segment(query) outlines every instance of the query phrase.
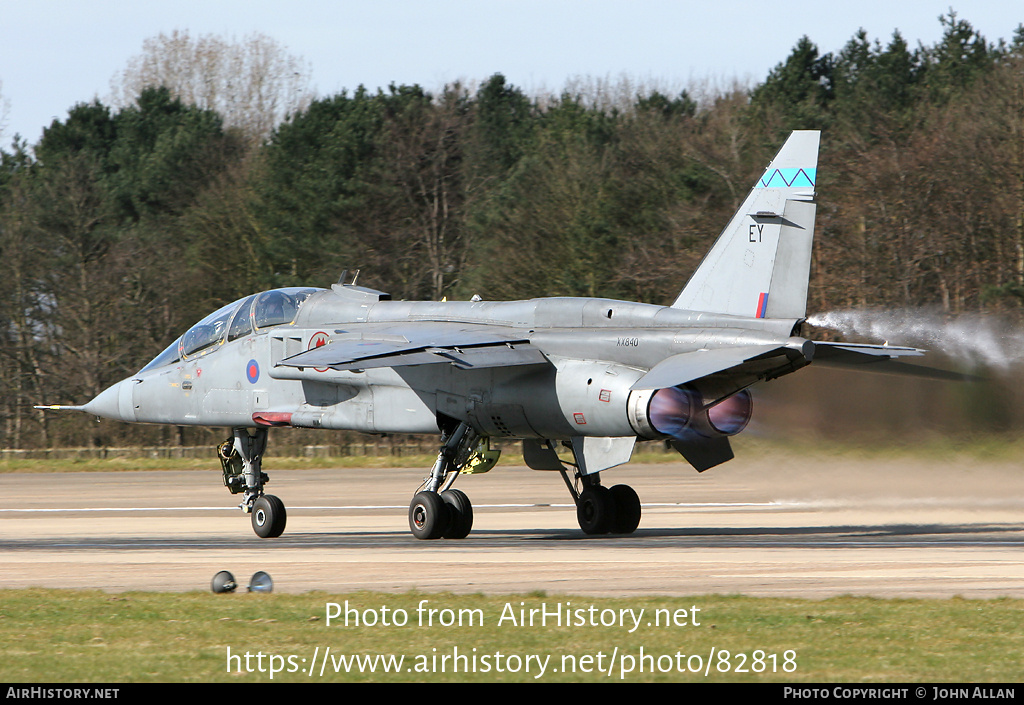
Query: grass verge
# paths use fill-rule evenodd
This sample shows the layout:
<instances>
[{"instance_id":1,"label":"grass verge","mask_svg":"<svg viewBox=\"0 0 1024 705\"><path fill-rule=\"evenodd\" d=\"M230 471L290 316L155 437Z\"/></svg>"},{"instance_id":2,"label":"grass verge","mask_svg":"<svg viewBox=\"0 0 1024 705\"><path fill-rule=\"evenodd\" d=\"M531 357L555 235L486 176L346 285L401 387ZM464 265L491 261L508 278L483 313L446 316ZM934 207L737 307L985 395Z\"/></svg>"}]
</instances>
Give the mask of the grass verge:
<instances>
[{"instance_id":1,"label":"grass verge","mask_svg":"<svg viewBox=\"0 0 1024 705\"><path fill-rule=\"evenodd\" d=\"M191 470L220 471L220 462L211 452L210 458L108 458L4 460L0 461L0 473L124 472L151 470L165 470L186 471ZM403 456L290 457L284 456L269 456L264 459L264 465L275 470L337 468L355 468L430 467L437 456L417 455Z\"/></svg>"},{"instance_id":2,"label":"grass verge","mask_svg":"<svg viewBox=\"0 0 1024 705\"><path fill-rule=\"evenodd\" d=\"M538 681L969 682L1018 682L1024 653L1024 600L888 600L844 596L820 601L729 596L606 598L533 594L500 596L411 593L289 594L133 593L28 589L0 591L0 682L384 682ZM347 603L364 618L375 617L376 626L345 626L341 616L327 626L327 605ZM562 609L562 627L549 616L547 625L519 623L521 610ZM434 610L433 625L419 624L419 606ZM342 668L342 657L361 656L363 668ZM567 626L564 617L571 608L573 622ZM382 626L385 606L391 626ZM408 624L396 626L404 611ZM635 629L633 616L644 610ZM613 626L590 626L603 620Z\"/></svg>"},{"instance_id":3,"label":"grass verge","mask_svg":"<svg viewBox=\"0 0 1024 705\"><path fill-rule=\"evenodd\" d=\"M771 456L786 457L841 457L868 461L882 459L915 459L947 462L954 458L966 462L1019 462L1024 455L1024 439L987 436L968 439L937 437L930 440L902 444L873 442L863 443L804 438L783 441L758 438L738 438L733 443L738 458ZM127 472L141 470L219 470L219 463L211 447L209 458L124 458L0 459L0 473L115 472ZM276 470L336 468L426 468L432 465L437 456L426 454L398 455L309 457L267 455L265 463ZM663 452L649 444L639 444L630 461L633 464L685 463L676 452ZM522 456L510 448L502 457L500 465L523 465Z\"/></svg>"}]
</instances>

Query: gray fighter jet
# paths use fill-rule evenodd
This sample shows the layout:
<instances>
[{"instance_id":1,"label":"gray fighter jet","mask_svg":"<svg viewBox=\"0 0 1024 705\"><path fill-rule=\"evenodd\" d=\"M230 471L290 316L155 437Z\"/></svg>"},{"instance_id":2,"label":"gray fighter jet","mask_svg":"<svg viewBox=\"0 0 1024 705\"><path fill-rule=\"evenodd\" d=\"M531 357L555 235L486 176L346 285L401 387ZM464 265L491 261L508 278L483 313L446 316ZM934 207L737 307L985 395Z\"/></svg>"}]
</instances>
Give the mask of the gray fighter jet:
<instances>
[{"instance_id":1,"label":"gray fighter jet","mask_svg":"<svg viewBox=\"0 0 1024 705\"><path fill-rule=\"evenodd\" d=\"M60 407L127 422L225 427L233 436L218 447L227 488L243 495L242 505L259 537L279 537L285 528L286 510L280 499L263 491L268 479L261 464L270 427L340 429L379 434L440 434L439 456L409 506L409 528L418 539L465 538L474 519L469 498L452 486L459 474L488 471L498 457L489 447L489 438L522 438L524 461L533 469L560 472L574 500L581 529L589 534L634 532L642 515L638 495L627 485L603 486L602 473L629 461L636 439L665 439L699 472L733 458L729 437L743 430L752 415L751 385L783 376L815 362L903 372L919 369L893 359L922 354L916 348L817 342L802 337L815 215L815 190L819 131L794 131L757 183L672 305L662 306L593 298L551 298L506 302L471 301L439 302L392 301L388 294L342 281L329 288L286 288L263 292L229 304L200 320L135 375L113 385L84 406Z\"/></svg>"}]
</instances>

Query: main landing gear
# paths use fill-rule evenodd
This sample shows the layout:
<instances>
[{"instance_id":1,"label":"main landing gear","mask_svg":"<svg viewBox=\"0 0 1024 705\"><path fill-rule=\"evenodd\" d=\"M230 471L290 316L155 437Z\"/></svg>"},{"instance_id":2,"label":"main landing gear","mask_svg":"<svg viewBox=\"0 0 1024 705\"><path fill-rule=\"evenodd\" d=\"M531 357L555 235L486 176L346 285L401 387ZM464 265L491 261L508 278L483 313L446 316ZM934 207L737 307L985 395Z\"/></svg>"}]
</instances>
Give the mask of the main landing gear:
<instances>
[{"instance_id":1,"label":"main landing gear","mask_svg":"<svg viewBox=\"0 0 1024 705\"><path fill-rule=\"evenodd\" d=\"M218 446L218 455L222 464L224 484L234 494L243 493L243 500L239 506L243 511L250 514L253 531L262 538L277 538L284 532L287 518L285 506L277 496L265 494L263 489L269 478L261 469L262 457L266 449L268 428L257 428L252 434L245 428L233 429L233 436Z\"/></svg>"},{"instance_id":2,"label":"main landing gear","mask_svg":"<svg viewBox=\"0 0 1024 705\"><path fill-rule=\"evenodd\" d=\"M631 534L637 529L642 515L640 500L637 494L630 486L622 484L609 488L600 484L600 473L582 474L579 469L579 464L558 460L564 466L559 471L576 504L578 522L583 532L589 535L611 534ZM566 466L573 467L573 478L570 479Z\"/></svg>"},{"instance_id":3,"label":"main landing gear","mask_svg":"<svg viewBox=\"0 0 1024 705\"><path fill-rule=\"evenodd\" d=\"M460 423L452 429L443 433L441 449L428 477L417 491L410 504L408 517L410 529L414 537L424 540L465 538L470 533L473 523L472 505L464 492L451 488L459 474L468 473L474 474L488 471L497 461L500 451L490 451L487 438L478 436L466 423Z\"/></svg>"}]
</instances>

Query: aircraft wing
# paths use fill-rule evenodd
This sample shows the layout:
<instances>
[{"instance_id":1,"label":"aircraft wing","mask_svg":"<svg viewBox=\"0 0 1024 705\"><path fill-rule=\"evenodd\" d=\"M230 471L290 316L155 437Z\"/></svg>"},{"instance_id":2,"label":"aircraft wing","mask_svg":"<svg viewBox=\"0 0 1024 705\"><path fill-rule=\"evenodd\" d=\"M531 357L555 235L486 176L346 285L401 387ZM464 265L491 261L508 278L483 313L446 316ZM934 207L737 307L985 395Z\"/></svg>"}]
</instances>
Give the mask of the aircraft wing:
<instances>
[{"instance_id":1,"label":"aircraft wing","mask_svg":"<svg viewBox=\"0 0 1024 705\"><path fill-rule=\"evenodd\" d=\"M328 344L282 360L277 365L300 368L310 367L346 370L428 364L447 362L463 369L546 363L547 357L514 330L494 326L445 322L411 322L377 326L373 324L336 331Z\"/></svg>"}]
</instances>

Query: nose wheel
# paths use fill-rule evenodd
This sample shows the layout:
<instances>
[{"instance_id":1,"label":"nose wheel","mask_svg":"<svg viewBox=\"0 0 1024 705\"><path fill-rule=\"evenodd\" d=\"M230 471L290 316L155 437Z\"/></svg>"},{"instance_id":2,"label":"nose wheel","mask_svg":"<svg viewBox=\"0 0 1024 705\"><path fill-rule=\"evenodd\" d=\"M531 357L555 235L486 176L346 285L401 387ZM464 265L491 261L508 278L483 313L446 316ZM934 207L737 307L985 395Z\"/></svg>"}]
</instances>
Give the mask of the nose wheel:
<instances>
[{"instance_id":1,"label":"nose wheel","mask_svg":"<svg viewBox=\"0 0 1024 705\"><path fill-rule=\"evenodd\" d=\"M216 447L222 464L224 484L232 494L243 493L243 500L239 506L245 512L250 514L252 527L257 536L264 538L275 538L281 536L286 526L287 516L284 504L277 496L264 494L264 485L270 480L262 470L262 457L266 449L269 429L261 427L252 432L245 428L233 429L233 437Z\"/></svg>"},{"instance_id":2,"label":"nose wheel","mask_svg":"<svg viewBox=\"0 0 1024 705\"><path fill-rule=\"evenodd\" d=\"M262 495L254 502L251 513L251 521L254 532L262 538L278 538L283 532L286 524L286 510L284 504L278 497L271 495Z\"/></svg>"}]
</instances>

